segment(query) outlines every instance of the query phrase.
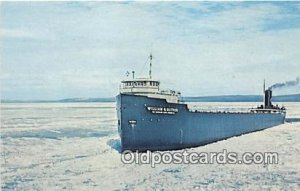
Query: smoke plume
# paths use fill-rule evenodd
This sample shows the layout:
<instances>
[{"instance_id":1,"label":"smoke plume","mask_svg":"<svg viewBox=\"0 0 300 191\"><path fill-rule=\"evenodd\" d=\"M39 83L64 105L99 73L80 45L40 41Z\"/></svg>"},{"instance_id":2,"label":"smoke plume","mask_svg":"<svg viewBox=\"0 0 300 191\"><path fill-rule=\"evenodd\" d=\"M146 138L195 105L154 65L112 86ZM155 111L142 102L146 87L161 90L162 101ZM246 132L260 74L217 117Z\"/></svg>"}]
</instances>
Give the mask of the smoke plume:
<instances>
[{"instance_id":1,"label":"smoke plume","mask_svg":"<svg viewBox=\"0 0 300 191\"><path fill-rule=\"evenodd\" d=\"M283 83L278 83L274 84L268 88L270 90L279 89L287 87L295 86L299 84L300 80L299 76L298 78L297 76L296 80L291 81L287 81Z\"/></svg>"}]
</instances>

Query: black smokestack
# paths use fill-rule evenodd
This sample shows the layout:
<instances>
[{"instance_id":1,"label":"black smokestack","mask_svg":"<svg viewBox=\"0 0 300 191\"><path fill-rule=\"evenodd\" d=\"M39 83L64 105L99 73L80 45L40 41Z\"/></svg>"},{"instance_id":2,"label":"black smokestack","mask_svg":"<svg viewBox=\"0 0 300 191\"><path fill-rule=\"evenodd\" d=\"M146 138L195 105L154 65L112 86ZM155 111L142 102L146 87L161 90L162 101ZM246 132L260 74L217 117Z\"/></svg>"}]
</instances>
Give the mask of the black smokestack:
<instances>
[{"instance_id":1,"label":"black smokestack","mask_svg":"<svg viewBox=\"0 0 300 191\"><path fill-rule=\"evenodd\" d=\"M296 80L292 81L287 81L283 83L278 83L274 84L268 88L270 90L279 89L287 87L295 86L299 84L300 80L299 76L298 78L297 76Z\"/></svg>"},{"instance_id":2,"label":"black smokestack","mask_svg":"<svg viewBox=\"0 0 300 191\"><path fill-rule=\"evenodd\" d=\"M269 109L273 107L272 104L271 100L272 96L272 90L268 89L269 90L265 90L265 94L264 105L266 109Z\"/></svg>"}]
</instances>

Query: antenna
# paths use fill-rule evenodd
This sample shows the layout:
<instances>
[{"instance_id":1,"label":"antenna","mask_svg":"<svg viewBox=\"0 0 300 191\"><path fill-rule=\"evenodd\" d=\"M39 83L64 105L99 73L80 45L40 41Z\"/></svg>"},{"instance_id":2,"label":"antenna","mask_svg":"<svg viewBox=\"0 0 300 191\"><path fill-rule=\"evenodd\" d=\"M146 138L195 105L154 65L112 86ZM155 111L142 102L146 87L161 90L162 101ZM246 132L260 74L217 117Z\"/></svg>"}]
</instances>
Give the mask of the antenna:
<instances>
[{"instance_id":1,"label":"antenna","mask_svg":"<svg viewBox=\"0 0 300 191\"><path fill-rule=\"evenodd\" d=\"M150 55L150 64L149 77L151 80L152 76L152 52Z\"/></svg>"},{"instance_id":2,"label":"antenna","mask_svg":"<svg viewBox=\"0 0 300 191\"><path fill-rule=\"evenodd\" d=\"M265 102L266 99L265 94L265 80L264 78L263 89L263 105L264 103L263 108L267 107L264 105L266 105Z\"/></svg>"},{"instance_id":3,"label":"antenna","mask_svg":"<svg viewBox=\"0 0 300 191\"><path fill-rule=\"evenodd\" d=\"M263 89L263 94L265 91L265 80L264 78Z\"/></svg>"}]
</instances>

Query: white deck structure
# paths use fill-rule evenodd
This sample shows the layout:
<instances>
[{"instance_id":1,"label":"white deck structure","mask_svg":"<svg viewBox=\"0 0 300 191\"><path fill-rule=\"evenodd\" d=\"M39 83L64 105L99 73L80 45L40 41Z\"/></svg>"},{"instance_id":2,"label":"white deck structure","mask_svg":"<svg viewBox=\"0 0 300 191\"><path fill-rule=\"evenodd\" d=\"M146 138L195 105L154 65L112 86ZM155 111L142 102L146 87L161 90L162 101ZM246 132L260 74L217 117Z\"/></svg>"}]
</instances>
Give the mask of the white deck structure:
<instances>
[{"instance_id":1,"label":"white deck structure","mask_svg":"<svg viewBox=\"0 0 300 191\"><path fill-rule=\"evenodd\" d=\"M180 92L172 90L160 90L160 82L156 80L153 80L151 74L152 60L152 56L150 53L150 64L149 77L147 78L134 78L134 70L133 73L133 78L130 80L124 80L121 82L120 89L120 93L126 94L141 95L150 97L154 98L165 99L168 101L166 102L174 103L178 103L179 101L180 96Z\"/></svg>"}]
</instances>

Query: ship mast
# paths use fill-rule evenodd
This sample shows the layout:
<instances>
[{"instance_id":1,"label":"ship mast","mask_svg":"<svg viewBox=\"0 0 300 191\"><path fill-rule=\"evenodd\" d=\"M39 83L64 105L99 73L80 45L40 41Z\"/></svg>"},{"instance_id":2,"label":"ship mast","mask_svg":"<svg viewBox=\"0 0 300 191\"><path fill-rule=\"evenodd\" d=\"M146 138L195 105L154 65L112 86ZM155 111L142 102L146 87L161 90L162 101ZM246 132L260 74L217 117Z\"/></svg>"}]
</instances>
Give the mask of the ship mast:
<instances>
[{"instance_id":1,"label":"ship mast","mask_svg":"<svg viewBox=\"0 0 300 191\"><path fill-rule=\"evenodd\" d=\"M150 63L149 76L150 80L152 77L152 52L150 55Z\"/></svg>"},{"instance_id":2,"label":"ship mast","mask_svg":"<svg viewBox=\"0 0 300 191\"><path fill-rule=\"evenodd\" d=\"M264 109L265 107L265 89L266 91L265 86L265 80L264 78L263 89L263 97Z\"/></svg>"}]
</instances>

